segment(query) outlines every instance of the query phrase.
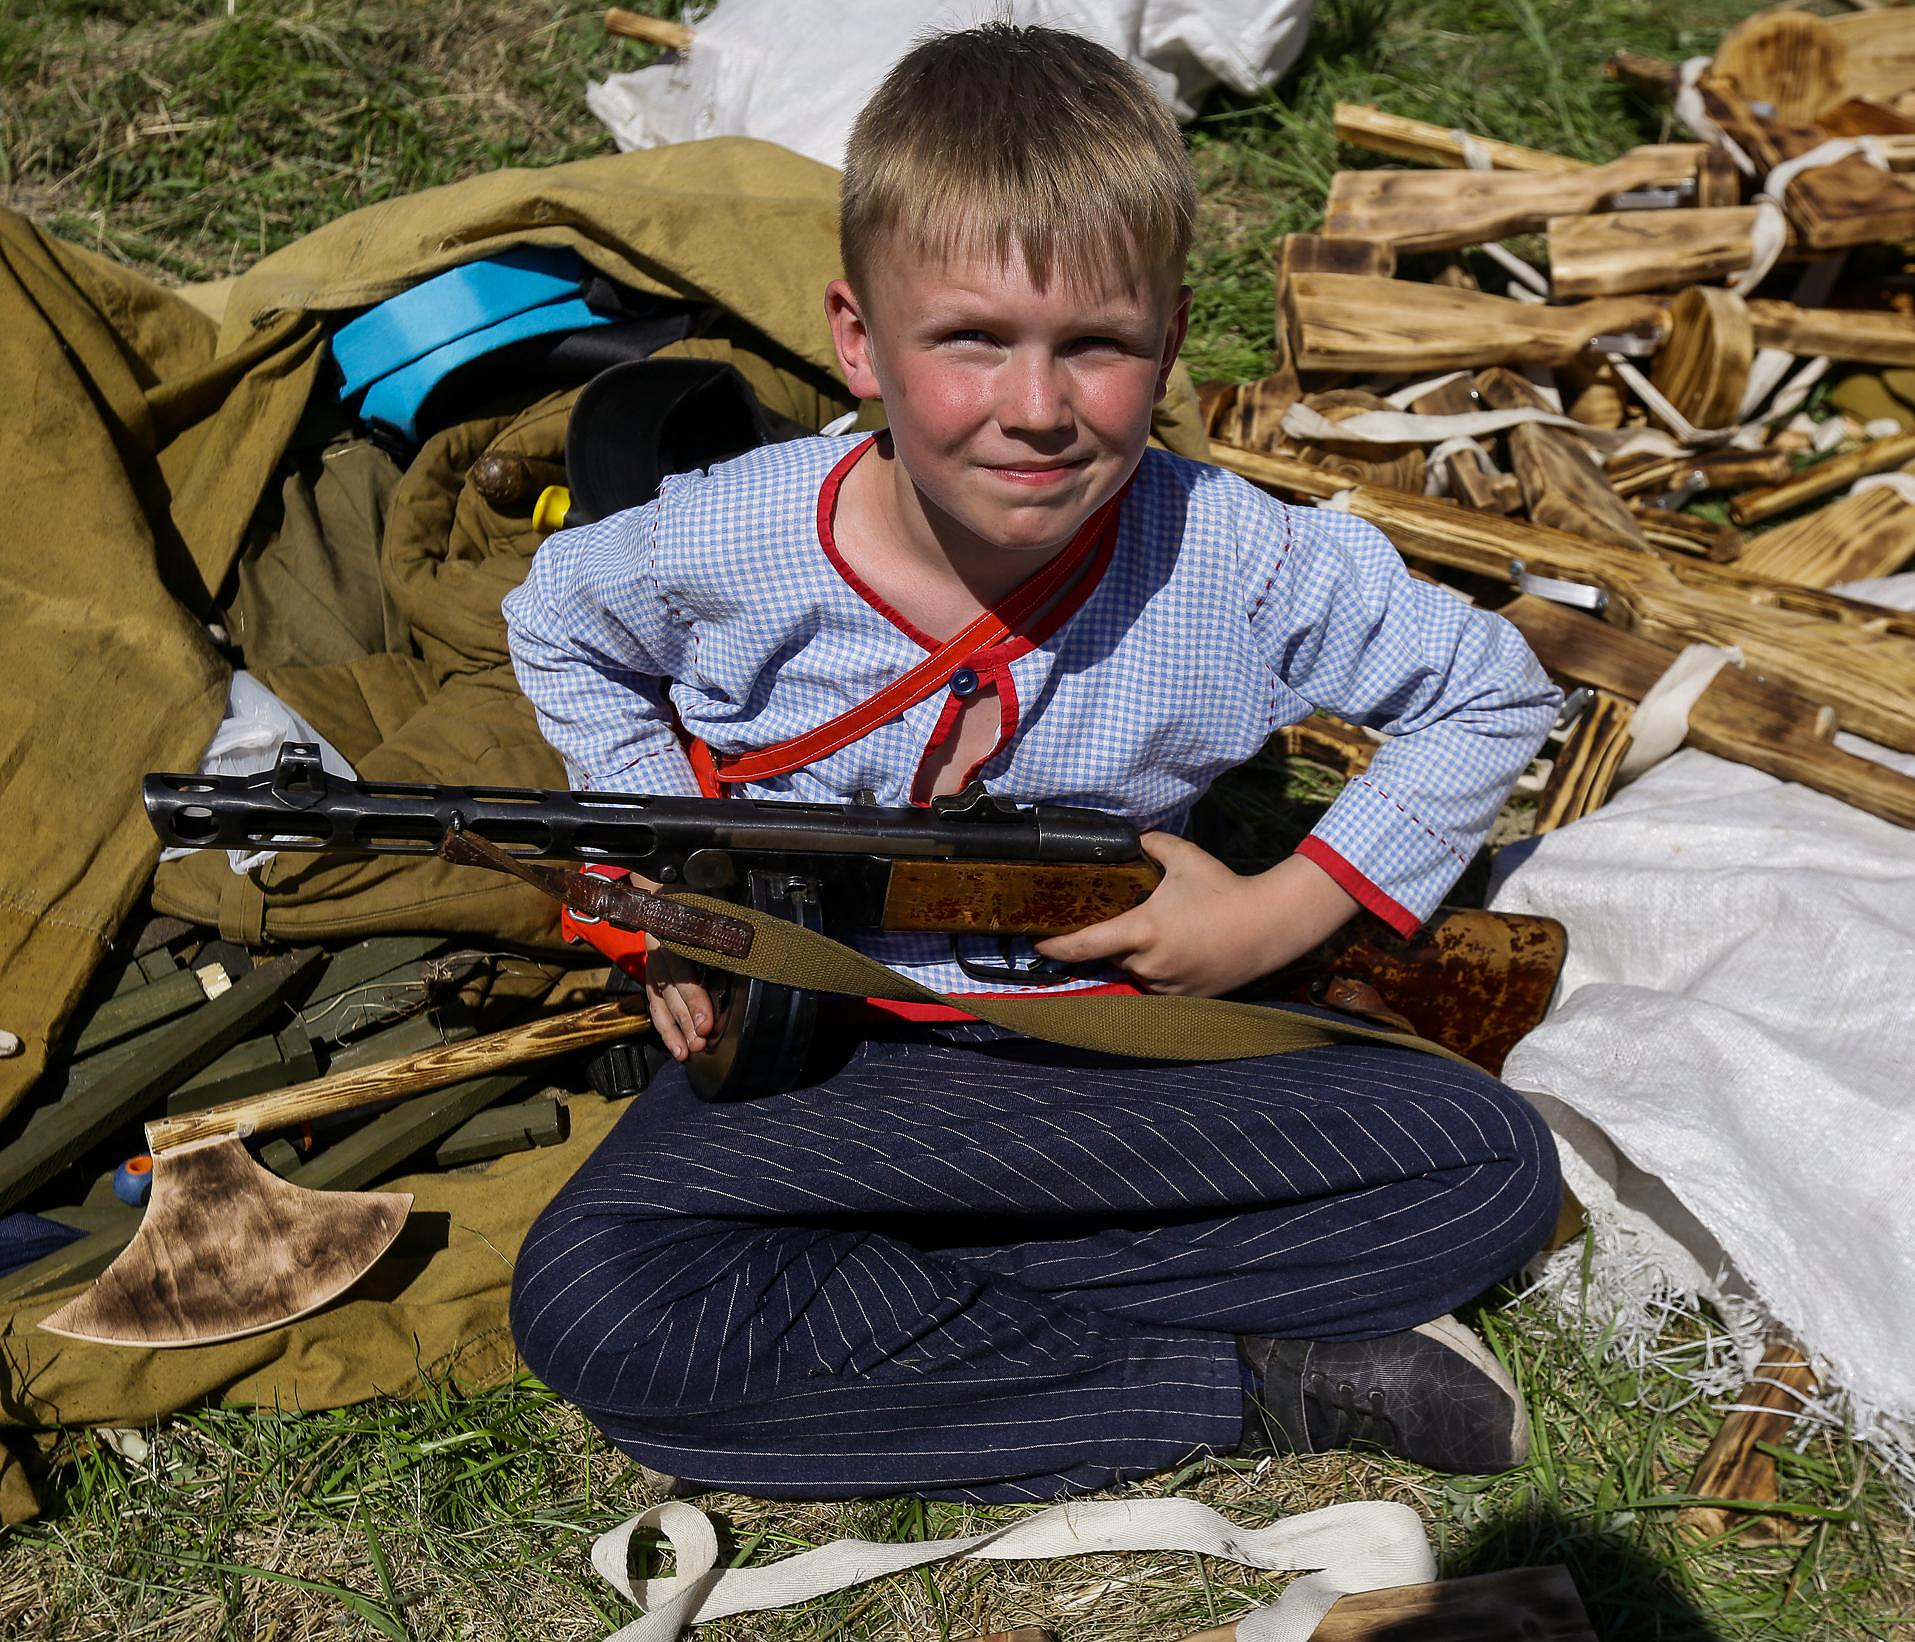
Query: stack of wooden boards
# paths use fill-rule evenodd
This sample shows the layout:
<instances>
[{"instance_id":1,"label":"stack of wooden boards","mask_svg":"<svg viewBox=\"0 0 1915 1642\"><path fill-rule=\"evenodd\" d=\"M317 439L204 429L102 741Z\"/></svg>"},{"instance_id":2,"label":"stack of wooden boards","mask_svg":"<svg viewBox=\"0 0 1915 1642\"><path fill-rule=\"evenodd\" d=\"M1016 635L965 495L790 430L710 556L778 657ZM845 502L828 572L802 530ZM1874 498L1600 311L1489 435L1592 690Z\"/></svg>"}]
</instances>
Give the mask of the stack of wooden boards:
<instances>
[{"instance_id":1,"label":"stack of wooden boards","mask_svg":"<svg viewBox=\"0 0 1915 1642\"><path fill-rule=\"evenodd\" d=\"M98 977L58 1062L25 1105L0 1125L0 1218L24 1209L80 1235L75 1241L0 1275L0 1304L94 1275L112 1259L140 1223L141 1209L115 1192L117 1165L143 1150L139 1122L163 1112L173 1117L362 1068L376 1067L474 1037L483 1014L497 1013L491 955L451 951L443 936L387 936L328 951L315 947L259 958L177 919L153 917L132 926ZM420 1166L460 1167L566 1138L567 1108L542 1087L535 1068L467 1078L382 1110L377 1107L268 1139L261 1161L292 1183L312 1189L355 1190Z\"/></svg>"},{"instance_id":2,"label":"stack of wooden boards","mask_svg":"<svg viewBox=\"0 0 1915 1642\"><path fill-rule=\"evenodd\" d=\"M1672 108L1705 141L1649 143L1601 164L1464 135L1365 107L1338 106L1336 131L1345 144L1443 168L1338 171L1317 233L1288 235L1276 249L1276 369L1261 381L1204 395L1216 460L1283 494L1344 505L1381 526L1413 563L1515 618L1553 673L1593 693L1555 765L1539 823L1554 826L1602 802L1626 742L1632 708L1688 643L1738 647L1746 665L1720 674L1690 715L1688 742L1837 796L1904 825L1915 824L1915 782L1832 745L1837 727L1915 752L1915 618L1827 591L1836 583L1891 575L1915 557L1915 260L1915 60L1915 11L1872 10L1832 19L1770 11L1725 35L1711 61L1682 67L1620 53L1611 72ZM1569 605L1515 594L1526 587L1569 598Z\"/></svg>"},{"instance_id":3,"label":"stack of wooden boards","mask_svg":"<svg viewBox=\"0 0 1915 1642\"><path fill-rule=\"evenodd\" d=\"M1346 507L1381 527L1415 569L1508 616L1581 710L1565 717L1534 818L1539 833L1590 812L1611 793L1639 705L1692 643L1740 650L1688 709L1685 743L1815 788L1904 826L1915 826L1915 779L1834 746L1838 728L1915 753L1915 616L1829 591L1837 583L1893 575L1915 559L1915 175L1915 10L1872 9L1829 19L1771 10L1725 35L1711 60L1679 66L1618 52L1610 74L1670 108L1700 141L1643 145L1602 165L1462 134L1366 107L1339 106L1336 129L1344 144L1444 169L1339 171L1318 233L1288 235L1276 249L1275 370L1259 382L1203 392L1215 460L1283 496ZM1815 1381L1795 1343L1779 1335L1689 1484L1699 1498L1749 1501L1775 1498L1774 1444ZM1371 752L1364 733L1320 718L1286 732L1285 750L1355 772ZM1680 1517L1690 1534L1788 1535L1781 1520L1699 1505Z\"/></svg>"}]
</instances>

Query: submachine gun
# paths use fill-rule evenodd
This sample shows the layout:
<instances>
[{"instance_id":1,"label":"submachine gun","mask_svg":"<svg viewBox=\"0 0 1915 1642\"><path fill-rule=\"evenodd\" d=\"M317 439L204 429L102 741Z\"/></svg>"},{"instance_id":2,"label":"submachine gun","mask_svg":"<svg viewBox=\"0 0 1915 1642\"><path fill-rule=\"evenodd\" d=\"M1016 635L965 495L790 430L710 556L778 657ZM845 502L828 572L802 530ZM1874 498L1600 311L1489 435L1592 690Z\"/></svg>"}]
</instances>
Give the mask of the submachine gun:
<instances>
[{"instance_id":1,"label":"submachine gun","mask_svg":"<svg viewBox=\"0 0 1915 1642\"><path fill-rule=\"evenodd\" d=\"M751 928L670 899L671 890L687 890L749 906L832 936L867 930L931 932L958 935L1038 936L1075 930L1117 915L1145 900L1161 876L1129 824L1096 811L1063 806L1010 804L974 785L921 808L347 781L323 771L316 744L289 742L270 771L248 776L155 773L143 782L144 805L161 840L174 847L425 855L517 873L565 903L568 925L616 957L619 944L594 937L593 925L646 931L715 953L721 968L709 981L717 1020L706 1049L687 1062L694 1085L706 1100L730 1100L790 1087L805 1060L816 1016L816 993L721 972L726 942ZM958 959L973 977L1031 982L1062 977ZM529 865L541 859L584 863L588 873ZM599 875L626 868L630 881Z\"/></svg>"}]
</instances>

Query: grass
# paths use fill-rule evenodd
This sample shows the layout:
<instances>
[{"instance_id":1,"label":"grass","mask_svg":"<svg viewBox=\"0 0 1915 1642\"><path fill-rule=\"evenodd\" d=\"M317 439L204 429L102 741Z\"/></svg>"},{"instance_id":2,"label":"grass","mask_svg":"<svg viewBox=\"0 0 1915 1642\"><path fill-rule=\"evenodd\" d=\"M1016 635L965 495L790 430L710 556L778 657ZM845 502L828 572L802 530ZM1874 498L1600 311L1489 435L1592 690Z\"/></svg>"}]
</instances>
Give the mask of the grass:
<instances>
[{"instance_id":1,"label":"grass","mask_svg":"<svg viewBox=\"0 0 1915 1642\"><path fill-rule=\"evenodd\" d=\"M201 1409L149 1435L150 1451L129 1459L91 1432L64 1433L51 1459L62 1502L48 1520L14 1532L0 1565L0 1634L25 1638L301 1639L311 1637L599 1638L635 1615L589 1568L590 1538L660 1496L655 1483L534 1382L293 1416ZM1673 1531L1685 1479L1713 1430L1716 1416L1671 1380L1603 1360L1585 1336L1538 1306L1501 1300L1474 1318L1526 1383L1539 1439L1528 1465L1499 1479L1444 1480L1405 1466L1345 1454L1248 1466L1211 1460L1126 1492L1196 1498L1249 1527L1352 1497L1402 1499L1425 1516L1444 1575L1559 1562L1569 1567L1600 1636L1686 1642L1712 1639L1877 1637L1915 1619L1915 1558L1885 1485L1853 1446L1822 1434L1801 1454L1781 1450L1783 1512L1798 1532L1784 1544L1686 1546ZM714 1622L697 1634L721 1642L932 1642L1035 1623L1097 1642L1163 1642L1233 1619L1278 1588L1235 1564L1168 1553L1038 1564L955 1565L884 1580L775 1615ZM760 1563L842 1536L905 1540L961 1534L1015 1519L1019 1511L894 1500L796 1507L715 1494L697 1502L717 1517L725 1555ZM1691 1327L1686 1339L1699 1361L1708 1341Z\"/></svg>"},{"instance_id":2,"label":"grass","mask_svg":"<svg viewBox=\"0 0 1915 1642\"><path fill-rule=\"evenodd\" d=\"M60 1432L46 1452L48 1516L0 1536L0 1635L33 1639L598 1638L633 1616L588 1566L590 1538L656 1496L648 1477L534 1382L299 1415L202 1408L116 1448L98 1432ZM171 282L223 277L352 207L508 164L550 164L610 148L581 99L586 78L652 61L650 49L602 35L598 5L529 5L520 0L292 0L276 10L242 0L0 1L0 199L75 241ZM1245 1469L1214 1460L1133 1490L1196 1497L1249 1524L1348 1498L1403 1498L1424 1514L1446 1575L1549 1562L1567 1563L1601 1636L1682 1641L1886 1636L1915 1622L1915 1561L1902 1508L1861 1449L1825 1432L1778 1454L1785 1542L1687 1544L1672 1520L1720 1414L1670 1370L1722 1346L1706 1321L1678 1321L1641 1370L1602 1351L1600 1335L1533 1298L1499 1295L1475 1316L1529 1392L1539 1441L1529 1464L1506 1477L1462 1483L1347 1454ZM1271 242L1315 224L1334 168L1382 162L1335 148L1329 106L1352 100L1594 160L1666 134L1660 116L1599 75L1601 60L1623 44L1675 59L1702 50L1753 7L1744 0L1322 0L1305 59L1274 95L1212 98L1191 131L1202 191L1189 362L1199 378L1250 380L1269 368ZM699 1633L722 1639L949 1639L1041 1622L1068 1641L1161 1642L1231 1619L1270 1589L1233 1566L1167 1554L1044 1565L953 1566ZM955 1534L1016 1514L910 1502L778 1507L722 1494L708 1499L731 1555L758 1562L846 1534L886 1538ZM1292 828L1335 789L1304 773L1279 791L1252 773L1219 797L1218 819L1238 831Z\"/></svg>"}]
</instances>

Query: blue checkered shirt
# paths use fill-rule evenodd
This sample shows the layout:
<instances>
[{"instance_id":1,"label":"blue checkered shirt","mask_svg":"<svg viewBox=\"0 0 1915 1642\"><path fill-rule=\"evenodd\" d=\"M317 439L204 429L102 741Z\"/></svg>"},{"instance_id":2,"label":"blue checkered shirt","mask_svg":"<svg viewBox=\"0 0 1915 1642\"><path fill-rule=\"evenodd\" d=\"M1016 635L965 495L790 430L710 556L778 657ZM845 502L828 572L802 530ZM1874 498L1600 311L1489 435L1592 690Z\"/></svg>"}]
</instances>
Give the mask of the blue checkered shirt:
<instances>
[{"instance_id":1,"label":"blue checkered shirt","mask_svg":"<svg viewBox=\"0 0 1915 1642\"><path fill-rule=\"evenodd\" d=\"M1149 448L1122 506L1113 556L1082 604L1044 641L970 658L1015 722L979 773L991 792L1015 801L1082 805L1125 817L1140 829L1181 830L1191 806L1216 777L1254 755L1274 731L1322 709L1387 734L1366 773L1349 782L1300 849L1374 912L1407 934L1434 909L1479 845L1506 795L1550 728L1561 698L1511 625L1411 576L1379 530L1349 514L1287 505L1226 472ZM794 737L861 703L924 657L924 647L845 579L820 543L819 490L861 436L791 440L666 483L653 504L548 538L504 608L517 678L576 787L685 796L699 790L668 713L722 759ZM841 803L868 791L882 804L905 805L946 700L941 690L851 745L795 772L734 788L737 796ZM998 990L965 974L947 936L866 933L857 945L939 992ZM965 953L997 963L998 943L982 942Z\"/></svg>"}]
</instances>

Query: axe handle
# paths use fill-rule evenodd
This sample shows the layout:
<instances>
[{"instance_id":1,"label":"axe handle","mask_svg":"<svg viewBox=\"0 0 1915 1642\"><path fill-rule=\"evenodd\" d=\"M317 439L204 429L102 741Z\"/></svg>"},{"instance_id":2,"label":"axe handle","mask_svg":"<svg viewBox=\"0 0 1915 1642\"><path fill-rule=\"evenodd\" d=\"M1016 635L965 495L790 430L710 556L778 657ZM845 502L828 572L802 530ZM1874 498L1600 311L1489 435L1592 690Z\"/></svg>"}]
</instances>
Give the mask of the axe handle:
<instances>
[{"instance_id":1,"label":"axe handle","mask_svg":"<svg viewBox=\"0 0 1915 1642\"><path fill-rule=\"evenodd\" d=\"M512 1066L606 1043L647 1029L650 1017L629 998L601 1003L564 1015L531 1021L501 1031L339 1073L277 1091L155 1121L145 1126L149 1149L155 1155L200 1140L268 1131L493 1073Z\"/></svg>"}]
</instances>

